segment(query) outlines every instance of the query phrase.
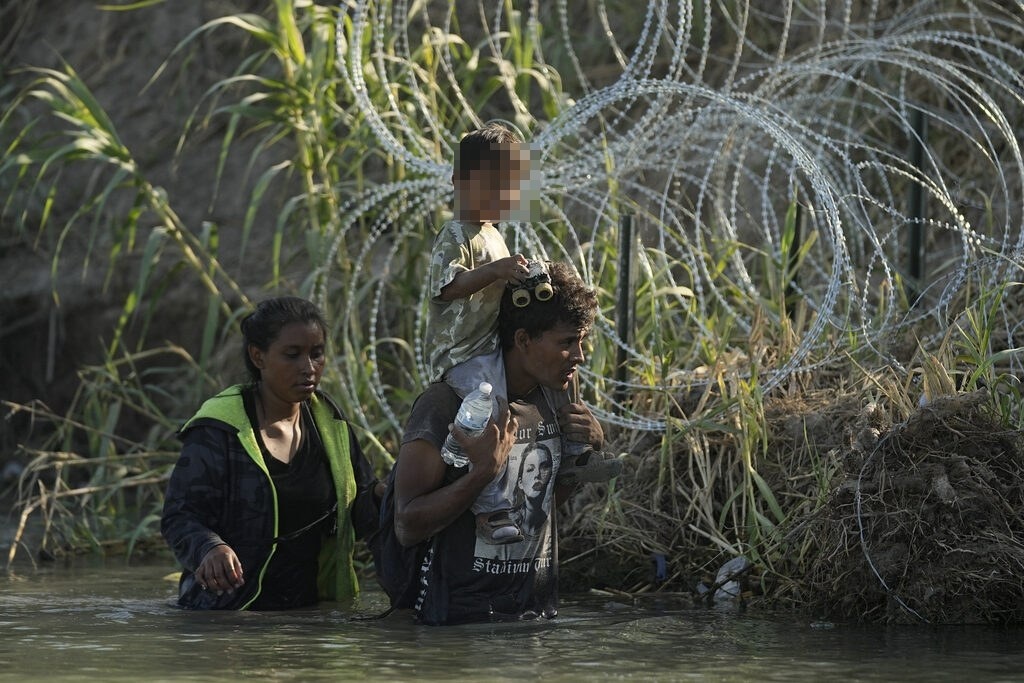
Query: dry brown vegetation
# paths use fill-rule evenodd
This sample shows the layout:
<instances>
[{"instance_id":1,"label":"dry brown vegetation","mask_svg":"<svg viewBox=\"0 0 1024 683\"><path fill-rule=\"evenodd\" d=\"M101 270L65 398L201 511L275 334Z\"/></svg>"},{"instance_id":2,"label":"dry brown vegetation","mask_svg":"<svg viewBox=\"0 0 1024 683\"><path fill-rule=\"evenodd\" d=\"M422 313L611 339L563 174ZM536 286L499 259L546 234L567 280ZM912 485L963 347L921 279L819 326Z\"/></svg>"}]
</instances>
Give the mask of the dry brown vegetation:
<instances>
[{"instance_id":1,"label":"dry brown vegetation","mask_svg":"<svg viewBox=\"0 0 1024 683\"><path fill-rule=\"evenodd\" d=\"M714 16L698 17L679 60L670 53L681 21L676 4L650 48L649 79L670 75L683 87L664 99L620 98L559 140L551 159L635 163L636 168L589 187L581 209L571 191L555 197L584 230L546 233L545 240L587 243L571 256L588 266L607 308L619 277L613 232L618 211L638 211L645 281L635 287L637 354L627 406L665 423L663 431L608 426L612 452L627 453L624 474L610 486L588 486L563 509L561 558L567 590L604 586L624 596L681 596L685 601L733 555L750 555L754 569L743 577L749 603L803 609L834 619L947 622L1022 621L1021 279L1018 132L996 125L1021 116L1021 27L998 2L853 3L849 18L822 4L799 3L788 31L778 30L779 2L706 3ZM339 353L329 376L383 470L397 440L392 410L400 417L418 388L412 351L424 249L444 178L370 201L361 214L352 207L381 187L416 175L372 134L330 61L303 60L280 46L305 43L306 54L332 55L335 3L304 5L289 28L269 20L267 33L221 27L194 39L144 88L175 45L205 20L244 11L274 15L266 1L159 2L137 12L109 13L75 0L17 0L0 6L5 66L70 64L75 76L35 83L58 106L62 84L80 85L110 116L130 178L111 182L110 158L85 154L54 158L0 175L2 264L0 373L7 378L0 462L15 453L26 466L17 511L42 518L47 535L23 548L52 555L152 540L175 427L208 389L233 378L235 325L244 297L325 287ZM451 56L455 77L482 114L499 115L522 97L524 127L540 132L571 99L619 82L642 29L636 2L608 2L573 25L569 41L557 40L557 3L543 3L546 43L534 53L530 35L510 38L499 70L474 2L465 2ZM441 139L471 124L438 68L439 42L412 41L421 52L357 66L392 132L441 158ZM904 234L913 220L902 199L916 178L931 191L926 242L932 284L916 309L907 298ZM5 145L38 120L47 132L89 142L110 137L82 108L46 119L47 105L35 100L9 118ZM907 109L918 105L931 116L930 167L907 167ZM160 242L160 274L139 276L155 226L190 239L198 259L186 263L172 242ZM837 216L847 235L832 236L812 190L824 187L855 199ZM590 357L599 390L614 369L616 345L604 334ZM437 111L429 126L406 109L410 72ZM797 149L822 154L815 178L779 143L799 134ZM787 118L756 120L778 126L773 139L751 121L785 105ZM767 389L770 374L800 354L801 367ZM950 29L981 31L991 52L981 51ZM806 208L803 241L793 246L796 207ZM821 306L827 285L843 282L835 307ZM631 139L630 116L651 126ZM14 77L0 84L5 103L16 90ZM447 3L429 3L435 29ZM681 246L674 254L658 240L667 235ZM664 154L666 143L688 151L677 158ZM664 558L666 574L654 576L655 558ZM258 179L267 179L267 194L254 196ZM520 77L499 82L501 68Z\"/></svg>"}]
</instances>

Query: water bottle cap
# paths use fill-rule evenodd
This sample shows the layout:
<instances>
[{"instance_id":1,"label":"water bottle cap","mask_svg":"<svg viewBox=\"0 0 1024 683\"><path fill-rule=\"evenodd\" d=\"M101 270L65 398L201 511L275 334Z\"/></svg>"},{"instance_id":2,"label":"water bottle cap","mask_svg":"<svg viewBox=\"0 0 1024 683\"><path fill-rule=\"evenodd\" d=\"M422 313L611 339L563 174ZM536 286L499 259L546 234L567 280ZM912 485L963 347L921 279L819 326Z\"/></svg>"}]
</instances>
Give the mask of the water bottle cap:
<instances>
[{"instance_id":1,"label":"water bottle cap","mask_svg":"<svg viewBox=\"0 0 1024 683\"><path fill-rule=\"evenodd\" d=\"M483 395L488 396L492 393L492 385L487 382L481 382L478 387L478 389Z\"/></svg>"}]
</instances>

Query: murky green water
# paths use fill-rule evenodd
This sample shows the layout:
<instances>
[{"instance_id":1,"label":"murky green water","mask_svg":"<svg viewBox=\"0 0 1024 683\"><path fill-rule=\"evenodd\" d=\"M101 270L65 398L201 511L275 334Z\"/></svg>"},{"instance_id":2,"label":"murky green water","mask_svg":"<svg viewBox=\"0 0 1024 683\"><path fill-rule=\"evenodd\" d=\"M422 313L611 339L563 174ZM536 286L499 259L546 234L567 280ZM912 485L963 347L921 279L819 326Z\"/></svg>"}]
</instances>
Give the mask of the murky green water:
<instances>
[{"instance_id":1,"label":"murky green water","mask_svg":"<svg viewBox=\"0 0 1024 683\"><path fill-rule=\"evenodd\" d=\"M407 619L361 620L329 607L286 613L193 613L171 607L174 585L162 578L174 569L168 564L128 567L109 564L13 573L0 580L0 680L37 681L185 680L216 681L242 676L256 680L515 680L544 678L548 680L881 681L927 680L1024 681L1024 629L891 627L816 624L800 618L675 607L627 606L594 596L564 597L560 616L553 622L435 628L413 626ZM360 609L367 616L383 610L382 595L367 594Z\"/></svg>"}]
</instances>

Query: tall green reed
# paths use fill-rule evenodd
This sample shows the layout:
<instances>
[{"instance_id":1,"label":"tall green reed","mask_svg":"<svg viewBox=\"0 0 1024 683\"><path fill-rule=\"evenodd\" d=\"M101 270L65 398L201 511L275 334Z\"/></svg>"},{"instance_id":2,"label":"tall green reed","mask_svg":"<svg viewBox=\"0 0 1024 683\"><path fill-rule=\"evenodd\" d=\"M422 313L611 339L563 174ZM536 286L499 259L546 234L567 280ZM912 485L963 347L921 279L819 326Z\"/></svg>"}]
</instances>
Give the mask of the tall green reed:
<instances>
[{"instance_id":1,"label":"tall green reed","mask_svg":"<svg viewBox=\"0 0 1024 683\"><path fill-rule=\"evenodd\" d=\"M174 425L226 378L220 348L234 347L238 319L254 297L288 290L311 297L328 312L334 355L324 383L340 400L382 470L395 453L401 416L424 381L417 366L426 250L451 198L450 189L422 164L447 165L456 135L492 117L510 119L531 138L539 136L581 96L595 89L597 66L618 77L627 67L629 45L605 43L612 3L600 3L599 37L585 54L612 55L608 64L575 64L565 77L544 56L560 53L572 64L566 45L536 17L558 26L560 4L528 11L510 0L489 4L480 19L457 4L321 3L274 0L262 14L241 13L214 19L188 35L153 79L151 93L171 73L187 73L187 52L214 35L228 34L244 48L229 73L208 88L182 125L178 154L187 154L189 139L223 126L216 175L223 183L234 154L249 154L244 167L256 177L242 222L240 254L223 255L221 232L236 226L184 225L172 207L184 202L149 181L98 102L72 68L37 71L0 120L8 151L0 165L7 211L19 231L52 252L55 272L68 239L88 242L87 262L113 268L138 253L141 264L111 337L102 371L83 373L83 385L95 389L54 420L61 435L84 432L52 452L73 453L100 477L89 486L116 485L125 478L105 460L140 452L165 452ZM640 191L664 181L666 165L630 174L631 147L644 147L644 136L615 146L616 126L647 116L709 133L692 154L728 158L755 128L729 123L730 134L720 139L717 120L672 118L701 100L692 92L645 110L638 99L620 98L546 152L556 161L593 150L607 176L587 184L582 201L570 187L552 201L541 232L553 252L572 259L599 290L606 325L622 273L618 272L615 219L628 210L645 230L695 248L689 261L650 238L637 247L636 326L629 344L644 361L631 371L625 407L665 420L660 434L613 425L611 448L631 452L626 477L605 490L583 492L594 500L569 526L570 532L595 537L635 567L646 563L651 550L703 564L723 553L747 553L770 567L778 565L779 531L820 498L831 469L827 455L808 449L816 492L790 492L785 470L808 462L772 452L766 401L806 386L773 384L768 371L796 355L799 343L816 333L810 367L847 341L852 366L870 350L860 331L813 328L818 313L805 302L831 276L821 221L813 222L802 235L796 217L797 197L811 208L810 192L795 193L792 178L745 204L746 169L711 168L692 189L664 191L670 200L658 205ZM114 389L135 382L120 373L151 345L147 332L173 282L192 280L202 292L205 316L197 358L178 356L151 370L144 390ZM632 65L631 79L671 69L698 84L714 82L707 59L721 57L727 83L739 85L744 43L709 45L714 9L700 3L695 23L670 28L661 38L689 35L702 51L696 63L666 59L658 41ZM608 334L595 334L589 363L595 395L612 395L617 346ZM82 168L100 178L97 192L68 218L57 217L65 174ZM994 317L969 321L964 354L1003 360L982 335L995 327ZM258 238L271 244L258 286L239 284ZM906 401L915 367L904 367L872 390ZM851 95L826 117L800 126L835 122L834 135L864 111ZM114 494L82 519L97 540L103 514L135 504ZM126 412L155 427L130 443L102 437L119 431ZM158 486L139 495L138 513L148 522L131 527L151 531ZM909 303L879 292L878 319L897 316ZM883 224L889 217L861 183L866 215ZM729 17L756 24L750 3L727 3ZM580 245L568 222L600 226ZM823 52L825 33L806 40L808 56ZM760 55L781 64L787 45ZM44 126L24 114L30 109L49 113ZM187 381L161 382L183 365ZM753 42L762 47L775 33L765 28ZM870 167L878 148L857 149ZM851 293L835 309L844 313L856 303ZM813 60L797 65L818 79ZM795 296L791 284L808 287L812 294ZM879 196L897 193L883 178ZM179 399L147 403L141 394ZM501 35L487 24L502 15ZM66 470L62 460L44 466Z\"/></svg>"}]
</instances>

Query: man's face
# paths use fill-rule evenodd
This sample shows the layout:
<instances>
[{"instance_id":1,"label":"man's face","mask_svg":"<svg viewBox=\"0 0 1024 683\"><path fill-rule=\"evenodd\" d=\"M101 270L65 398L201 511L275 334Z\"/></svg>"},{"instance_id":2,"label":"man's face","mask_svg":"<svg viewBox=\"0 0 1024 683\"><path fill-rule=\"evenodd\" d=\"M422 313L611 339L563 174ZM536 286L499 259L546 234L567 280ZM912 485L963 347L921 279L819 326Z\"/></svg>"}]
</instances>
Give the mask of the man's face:
<instances>
[{"instance_id":1,"label":"man's face","mask_svg":"<svg viewBox=\"0 0 1024 683\"><path fill-rule=\"evenodd\" d=\"M525 342L524 351L524 368L536 382L553 390L566 391L574 376L578 365L585 361L582 345L589 331L579 329L567 323L560 323L538 336Z\"/></svg>"}]
</instances>

